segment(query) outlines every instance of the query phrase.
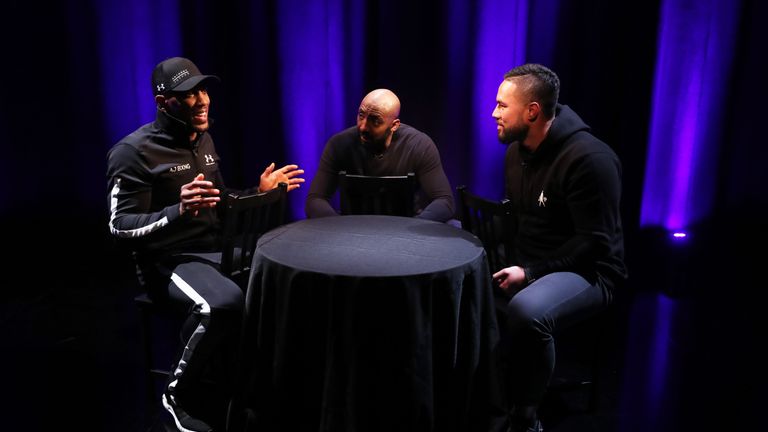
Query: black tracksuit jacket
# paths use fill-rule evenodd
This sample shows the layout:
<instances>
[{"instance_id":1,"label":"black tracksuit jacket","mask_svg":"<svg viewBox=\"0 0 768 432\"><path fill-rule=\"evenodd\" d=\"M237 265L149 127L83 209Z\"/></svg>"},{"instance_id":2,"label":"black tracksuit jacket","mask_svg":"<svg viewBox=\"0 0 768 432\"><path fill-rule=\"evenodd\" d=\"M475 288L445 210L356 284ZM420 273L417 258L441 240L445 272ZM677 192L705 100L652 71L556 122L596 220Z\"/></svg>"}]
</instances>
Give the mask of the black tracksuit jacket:
<instances>
[{"instance_id":1,"label":"black tracksuit jacket","mask_svg":"<svg viewBox=\"0 0 768 432\"><path fill-rule=\"evenodd\" d=\"M199 134L195 142L190 142L187 125L158 109L156 120L141 127L114 145L108 152L107 174L110 215L109 225L111 233L118 237L131 239L133 249L150 256L160 253L171 254L182 252L207 252L217 250L220 226L220 219L216 208L200 210L197 216L179 215L180 193L181 186L192 181L197 174L201 173L219 189L223 198L228 193L219 170L219 158L209 132Z\"/></svg>"}]
</instances>

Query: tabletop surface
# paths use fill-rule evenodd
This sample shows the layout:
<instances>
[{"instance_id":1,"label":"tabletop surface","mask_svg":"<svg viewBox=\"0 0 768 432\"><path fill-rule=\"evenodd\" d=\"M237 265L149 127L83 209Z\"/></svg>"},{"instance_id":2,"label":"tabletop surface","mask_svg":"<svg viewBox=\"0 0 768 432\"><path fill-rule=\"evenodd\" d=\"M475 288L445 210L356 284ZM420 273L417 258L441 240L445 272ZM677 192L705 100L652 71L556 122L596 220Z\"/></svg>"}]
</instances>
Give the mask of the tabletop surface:
<instances>
[{"instance_id":1,"label":"tabletop surface","mask_svg":"<svg viewBox=\"0 0 768 432\"><path fill-rule=\"evenodd\" d=\"M263 235L259 241L257 253L262 257L294 269L331 275L365 277L379 277L430 274L451 269L475 261L483 252L482 244L476 237L466 231L447 224L415 218L373 215L348 215L344 216L300 220L277 228Z\"/></svg>"}]
</instances>

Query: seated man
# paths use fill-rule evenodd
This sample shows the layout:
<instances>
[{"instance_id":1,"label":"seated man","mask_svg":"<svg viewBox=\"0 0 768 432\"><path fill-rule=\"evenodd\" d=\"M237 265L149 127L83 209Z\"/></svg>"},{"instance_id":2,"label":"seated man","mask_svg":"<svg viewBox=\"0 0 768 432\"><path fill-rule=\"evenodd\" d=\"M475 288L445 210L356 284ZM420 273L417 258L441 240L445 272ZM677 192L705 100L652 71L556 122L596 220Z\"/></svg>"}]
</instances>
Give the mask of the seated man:
<instances>
[{"instance_id":1,"label":"seated man","mask_svg":"<svg viewBox=\"0 0 768 432\"><path fill-rule=\"evenodd\" d=\"M492 270L494 280L505 294L506 316L499 326L501 338L500 349L507 377L505 383L510 412L510 432L539 432L543 430L537 411L545 396L555 367L557 332L597 314L608 306L627 278L620 207L622 170L619 158L609 146L591 134L589 126L569 107L558 102L561 81L555 72L539 64L524 64L507 72L498 89L495 108L492 112L499 140L508 146L504 160L506 196L514 207L514 257L507 257L506 267Z\"/></svg>"},{"instance_id":2,"label":"seated man","mask_svg":"<svg viewBox=\"0 0 768 432\"><path fill-rule=\"evenodd\" d=\"M305 211L308 218L339 215L329 201L338 188L338 172L345 171L349 174L373 176L387 176L406 175L410 172L415 173L417 182L416 217L443 222L450 220L454 215L454 200L452 190L442 166L438 150L431 138L418 130L399 121L400 101L392 91L385 89L376 89L365 96L360 105L357 116L357 124L334 135L327 142L305 203Z\"/></svg>"},{"instance_id":3,"label":"seated man","mask_svg":"<svg viewBox=\"0 0 768 432\"><path fill-rule=\"evenodd\" d=\"M218 203L228 192L220 168L220 161L209 128L212 123L208 116L212 104L207 85L220 80L214 75L203 75L194 63L187 58L175 57L159 62L152 74L153 101L157 107L155 120L142 126L109 149L107 160L109 227L112 234L123 241L133 252L141 282L153 300L186 311L187 317L181 331L179 352L161 398L163 405L180 431L210 431L216 422L223 423L226 412L206 413L199 406L210 405L211 396L200 384L204 371L216 353L224 352L229 359L233 358L235 349L225 342L239 333L244 297L241 288L220 271L219 263L209 260L220 250L221 222ZM288 183L288 191L301 187L303 170L292 164L277 168L273 162L261 174L258 186L243 193L272 190L281 182ZM231 391L227 379L222 379L225 391Z\"/></svg>"}]
</instances>

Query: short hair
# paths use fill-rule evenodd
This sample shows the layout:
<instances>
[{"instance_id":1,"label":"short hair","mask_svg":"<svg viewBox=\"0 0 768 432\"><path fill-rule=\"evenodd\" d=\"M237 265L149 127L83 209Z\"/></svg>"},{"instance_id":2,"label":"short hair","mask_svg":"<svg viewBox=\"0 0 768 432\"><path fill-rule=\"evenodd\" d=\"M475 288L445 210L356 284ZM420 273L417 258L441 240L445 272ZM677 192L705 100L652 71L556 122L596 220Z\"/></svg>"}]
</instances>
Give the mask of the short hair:
<instances>
[{"instance_id":1,"label":"short hair","mask_svg":"<svg viewBox=\"0 0 768 432\"><path fill-rule=\"evenodd\" d=\"M538 102L542 107L542 111L547 119L555 116L555 108L559 97L560 81L555 72L540 64L529 63L514 68L508 71L504 76L505 81L515 79L523 94L529 98L529 102Z\"/></svg>"}]
</instances>

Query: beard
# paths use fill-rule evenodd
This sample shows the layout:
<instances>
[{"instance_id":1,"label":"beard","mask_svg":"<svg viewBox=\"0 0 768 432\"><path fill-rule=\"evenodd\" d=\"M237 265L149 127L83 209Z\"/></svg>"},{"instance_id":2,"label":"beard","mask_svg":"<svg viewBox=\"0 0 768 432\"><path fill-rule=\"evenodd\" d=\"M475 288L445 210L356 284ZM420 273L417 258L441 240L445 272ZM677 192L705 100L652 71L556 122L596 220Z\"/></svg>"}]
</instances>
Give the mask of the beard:
<instances>
[{"instance_id":1,"label":"beard","mask_svg":"<svg viewBox=\"0 0 768 432\"><path fill-rule=\"evenodd\" d=\"M375 137L368 133L358 132L361 140L372 152L377 153L382 153L385 149L387 140L393 133L389 128L383 135L379 137Z\"/></svg>"},{"instance_id":2,"label":"beard","mask_svg":"<svg viewBox=\"0 0 768 432\"><path fill-rule=\"evenodd\" d=\"M190 129L195 132L199 134L206 132L209 128L209 122L205 122L204 124L190 124Z\"/></svg>"},{"instance_id":3,"label":"beard","mask_svg":"<svg viewBox=\"0 0 768 432\"><path fill-rule=\"evenodd\" d=\"M530 127L524 123L520 125L516 125L508 128L503 128L498 134L498 138L501 143L505 144L509 144L513 142L520 141L520 142L524 141L527 136L529 132Z\"/></svg>"}]
</instances>

